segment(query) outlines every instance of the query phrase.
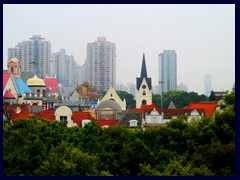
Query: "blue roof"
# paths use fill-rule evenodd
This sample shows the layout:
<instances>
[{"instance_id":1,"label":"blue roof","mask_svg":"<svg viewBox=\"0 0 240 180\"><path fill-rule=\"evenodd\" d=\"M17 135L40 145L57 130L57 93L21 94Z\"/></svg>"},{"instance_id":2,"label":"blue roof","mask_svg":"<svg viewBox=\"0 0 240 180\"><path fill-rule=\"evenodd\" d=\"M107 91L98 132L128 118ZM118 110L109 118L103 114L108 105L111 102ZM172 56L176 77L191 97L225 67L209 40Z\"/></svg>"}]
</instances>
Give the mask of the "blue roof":
<instances>
[{"instance_id":1,"label":"blue roof","mask_svg":"<svg viewBox=\"0 0 240 180\"><path fill-rule=\"evenodd\" d=\"M18 96L22 96L23 93L34 93L32 91L21 78L13 78L14 80L15 85L16 85L18 92Z\"/></svg>"}]
</instances>

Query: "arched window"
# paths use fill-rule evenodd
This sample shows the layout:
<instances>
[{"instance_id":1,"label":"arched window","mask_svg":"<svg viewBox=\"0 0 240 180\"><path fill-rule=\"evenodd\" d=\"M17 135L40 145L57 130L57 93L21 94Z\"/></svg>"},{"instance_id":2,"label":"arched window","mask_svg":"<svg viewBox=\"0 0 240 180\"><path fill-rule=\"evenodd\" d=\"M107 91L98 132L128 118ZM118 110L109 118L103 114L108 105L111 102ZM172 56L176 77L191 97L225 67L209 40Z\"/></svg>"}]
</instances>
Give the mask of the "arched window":
<instances>
[{"instance_id":1,"label":"arched window","mask_svg":"<svg viewBox=\"0 0 240 180\"><path fill-rule=\"evenodd\" d=\"M147 103L148 102L144 99L143 101L142 99L142 105L146 105Z\"/></svg>"},{"instance_id":2,"label":"arched window","mask_svg":"<svg viewBox=\"0 0 240 180\"><path fill-rule=\"evenodd\" d=\"M144 89L142 95L146 95L146 93Z\"/></svg>"}]
</instances>

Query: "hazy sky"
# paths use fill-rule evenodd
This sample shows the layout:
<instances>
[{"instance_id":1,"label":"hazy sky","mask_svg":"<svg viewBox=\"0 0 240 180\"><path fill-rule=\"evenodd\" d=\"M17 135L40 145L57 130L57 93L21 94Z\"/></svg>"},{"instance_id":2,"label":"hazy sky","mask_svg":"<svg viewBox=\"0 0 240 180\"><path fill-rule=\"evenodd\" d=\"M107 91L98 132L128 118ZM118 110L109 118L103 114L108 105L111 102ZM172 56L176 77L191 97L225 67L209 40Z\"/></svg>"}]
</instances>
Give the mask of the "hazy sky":
<instances>
[{"instance_id":1,"label":"hazy sky","mask_svg":"<svg viewBox=\"0 0 240 180\"><path fill-rule=\"evenodd\" d=\"M189 91L194 91L201 94L204 93L204 75L209 73L212 77L212 89L216 91L227 90L231 89L235 80L235 4L224 5L209 4L203 5L165 5L158 4L140 5L91 5L93 4L86 5L66 4L60 5L52 4L30 5L20 4L16 5L8 4L3 5L3 68L6 69L7 55L7 49L15 46L19 42L30 39L34 34L38 34L50 41L53 53L65 48L67 55L73 55L77 64L82 65L86 59L86 49L87 43L96 41L98 37L105 36L107 40L116 44L117 64L117 82L127 83L128 82L136 83L136 77L140 77L140 72L143 52L145 55L148 74L152 79L153 86L158 83L158 55L164 50L176 50L177 56L177 69L178 85L182 82L188 86Z\"/></svg>"}]
</instances>

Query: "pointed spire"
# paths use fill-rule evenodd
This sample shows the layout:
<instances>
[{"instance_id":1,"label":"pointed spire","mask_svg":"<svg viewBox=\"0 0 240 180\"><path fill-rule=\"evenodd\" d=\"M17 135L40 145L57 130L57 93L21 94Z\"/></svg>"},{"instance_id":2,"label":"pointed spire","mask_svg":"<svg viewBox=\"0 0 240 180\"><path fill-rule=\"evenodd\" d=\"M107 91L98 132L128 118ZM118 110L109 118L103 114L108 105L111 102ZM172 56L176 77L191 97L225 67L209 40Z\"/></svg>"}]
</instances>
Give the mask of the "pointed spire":
<instances>
[{"instance_id":1,"label":"pointed spire","mask_svg":"<svg viewBox=\"0 0 240 180\"><path fill-rule=\"evenodd\" d=\"M147 72L145 58L145 54L143 53L142 67L141 72L141 78L145 77L146 79L147 77Z\"/></svg>"},{"instance_id":2,"label":"pointed spire","mask_svg":"<svg viewBox=\"0 0 240 180\"><path fill-rule=\"evenodd\" d=\"M172 100L171 99L170 105L169 103L168 109L176 109L176 108Z\"/></svg>"}]
</instances>

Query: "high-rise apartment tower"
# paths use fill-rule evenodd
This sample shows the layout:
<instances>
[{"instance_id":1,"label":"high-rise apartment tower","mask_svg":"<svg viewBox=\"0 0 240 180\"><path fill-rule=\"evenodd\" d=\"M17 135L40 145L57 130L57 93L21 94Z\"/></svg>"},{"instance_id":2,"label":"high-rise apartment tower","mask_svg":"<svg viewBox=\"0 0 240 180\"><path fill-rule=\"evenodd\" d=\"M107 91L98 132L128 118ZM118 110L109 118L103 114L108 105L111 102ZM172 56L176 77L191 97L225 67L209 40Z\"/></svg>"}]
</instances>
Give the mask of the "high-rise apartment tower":
<instances>
[{"instance_id":1,"label":"high-rise apartment tower","mask_svg":"<svg viewBox=\"0 0 240 180\"><path fill-rule=\"evenodd\" d=\"M46 74L50 75L51 59L51 46L50 42L45 40L45 38L42 38L41 35L32 35L34 36L28 40L30 41L24 41L17 43L19 44L14 47L16 48L9 48L8 51L8 60L14 58L18 58L21 62L22 72L33 72L40 78L45 78Z\"/></svg>"},{"instance_id":2,"label":"high-rise apartment tower","mask_svg":"<svg viewBox=\"0 0 240 180\"><path fill-rule=\"evenodd\" d=\"M97 41L90 43L87 44L87 49L86 70L86 80L92 85L99 90L106 91L111 87L114 87L116 82L116 53L115 44L108 41L107 42L105 37L98 37Z\"/></svg>"}]
</instances>

